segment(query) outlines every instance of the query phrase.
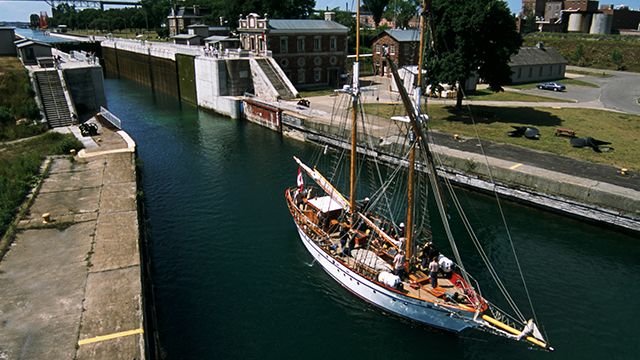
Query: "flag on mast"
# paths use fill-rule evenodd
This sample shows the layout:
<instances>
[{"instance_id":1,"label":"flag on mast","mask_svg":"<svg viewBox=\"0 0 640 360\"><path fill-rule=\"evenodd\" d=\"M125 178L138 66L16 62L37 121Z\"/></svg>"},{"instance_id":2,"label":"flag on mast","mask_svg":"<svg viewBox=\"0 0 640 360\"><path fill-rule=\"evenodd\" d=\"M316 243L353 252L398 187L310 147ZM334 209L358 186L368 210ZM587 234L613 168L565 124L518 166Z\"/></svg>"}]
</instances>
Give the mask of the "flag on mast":
<instances>
[{"instance_id":1,"label":"flag on mast","mask_svg":"<svg viewBox=\"0 0 640 360\"><path fill-rule=\"evenodd\" d=\"M300 189L301 192L303 189L303 177L301 171L301 167L299 167L299 169L297 177L297 185Z\"/></svg>"}]
</instances>

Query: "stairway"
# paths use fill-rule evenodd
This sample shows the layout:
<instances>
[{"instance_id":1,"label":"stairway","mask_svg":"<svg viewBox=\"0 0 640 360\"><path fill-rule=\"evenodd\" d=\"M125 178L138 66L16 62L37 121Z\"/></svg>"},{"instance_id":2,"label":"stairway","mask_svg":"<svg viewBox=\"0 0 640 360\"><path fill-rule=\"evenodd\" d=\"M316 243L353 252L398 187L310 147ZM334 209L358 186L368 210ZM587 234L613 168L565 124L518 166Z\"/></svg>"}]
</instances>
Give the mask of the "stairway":
<instances>
[{"instance_id":1,"label":"stairway","mask_svg":"<svg viewBox=\"0 0 640 360\"><path fill-rule=\"evenodd\" d=\"M44 108L45 117L51 128L71 125L70 111L65 96L57 70L48 71L38 71L34 72L36 81Z\"/></svg>"},{"instance_id":2,"label":"stairway","mask_svg":"<svg viewBox=\"0 0 640 360\"><path fill-rule=\"evenodd\" d=\"M273 68L273 66L269 60L264 58L257 58L256 60L260 67L268 78L271 83L277 91L280 96L280 99L292 99L296 97L289 89L282 79L278 72Z\"/></svg>"}]
</instances>

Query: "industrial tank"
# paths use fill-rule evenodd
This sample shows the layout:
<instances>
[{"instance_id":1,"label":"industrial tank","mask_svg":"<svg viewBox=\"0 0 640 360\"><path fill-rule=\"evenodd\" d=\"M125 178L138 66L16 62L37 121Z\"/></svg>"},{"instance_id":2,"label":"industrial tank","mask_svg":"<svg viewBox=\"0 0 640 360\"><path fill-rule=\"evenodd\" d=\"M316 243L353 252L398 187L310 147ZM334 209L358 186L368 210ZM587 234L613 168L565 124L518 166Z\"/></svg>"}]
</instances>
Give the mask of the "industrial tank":
<instances>
[{"instance_id":1,"label":"industrial tank","mask_svg":"<svg viewBox=\"0 0 640 360\"><path fill-rule=\"evenodd\" d=\"M592 22L589 33L592 34L610 34L612 25L613 15L609 14L594 14L593 17Z\"/></svg>"}]
</instances>

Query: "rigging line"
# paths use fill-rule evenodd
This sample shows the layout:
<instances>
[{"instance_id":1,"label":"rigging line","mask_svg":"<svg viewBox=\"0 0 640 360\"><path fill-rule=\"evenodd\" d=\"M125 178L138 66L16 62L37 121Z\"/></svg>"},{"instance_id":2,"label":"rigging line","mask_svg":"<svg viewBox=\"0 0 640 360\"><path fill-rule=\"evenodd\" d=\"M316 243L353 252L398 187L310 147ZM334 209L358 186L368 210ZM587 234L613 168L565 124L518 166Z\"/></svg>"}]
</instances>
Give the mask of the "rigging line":
<instances>
[{"instance_id":1,"label":"rigging line","mask_svg":"<svg viewBox=\"0 0 640 360\"><path fill-rule=\"evenodd\" d=\"M493 185L493 192L497 202L501 216L510 244L512 250L527 297L535 322L538 323L538 321L528 288L515 247L507 221L496 188L494 179L491 168L489 165L488 158L483 147L469 103L467 100L467 105L472 123L473 123L475 132L479 142L481 151L487 165L488 173ZM466 95L462 89L464 98Z\"/></svg>"},{"instance_id":2,"label":"rigging line","mask_svg":"<svg viewBox=\"0 0 640 360\"><path fill-rule=\"evenodd\" d=\"M464 210L461 205L457 196L449 179L444 178L444 182L451 196L455 206L472 241L478 252L501 292L516 314L518 314L524 321L524 317L513 299L507 290L505 286L484 250L472 226L468 219ZM438 153L434 156L437 158L440 165L442 165L442 163Z\"/></svg>"},{"instance_id":3,"label":"rigging line","mask_svg":"<svg viewBox=\"0 0 640 360\"><path fill-rule=\"evenodd\" d=\"M483 261L484 262L499 288L514 311L521 319L524 323L524 317L513 299L508 292L504 284L500 278L481 245L479 240L469 221L467 216L463 213L462 207L457 196L452 196L456 208L460 212L462 221L479 253ZM444 181L447 185L448 189L452 190L453 188L449 181Z\"/></svg>"},{"instance_id":4,"label":"rigging line","mask_svg":"<svg viewBox=\"0 0 640 360\"><path fill-rule=\"evenodd\" d=\"M486 163L491 181L494 185L494 194L496 198L500 212L514 256L520 275L534 319L537 324L538 322L531 298L517 255L509 229L504 212L497 193L492 172L488 162L488 158L482 145L474 118L469 105L468 100L466 104L479 142L481 151ZM444 34L441 34L446 48L450 52L447 41L444 37ZM467 98L461 85L459 91L462 91L463 98Z\"/></svg>"}]
</instances>

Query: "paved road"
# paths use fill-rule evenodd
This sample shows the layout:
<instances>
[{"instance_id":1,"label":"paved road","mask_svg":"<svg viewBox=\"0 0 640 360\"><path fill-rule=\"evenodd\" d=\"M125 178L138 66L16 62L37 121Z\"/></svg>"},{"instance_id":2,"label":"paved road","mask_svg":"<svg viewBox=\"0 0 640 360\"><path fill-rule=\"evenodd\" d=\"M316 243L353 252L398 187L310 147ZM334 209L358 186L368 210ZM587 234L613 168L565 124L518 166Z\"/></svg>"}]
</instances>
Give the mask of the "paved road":
<instances>
[{"instance_id":1,"label":"paved road","mask_svg":"<svg viewBox=\"0 0 640 360\"><path fill-rule=\"evenodd\" d=\"M567 85L567 92L554 92L543 90L535 89L520 90L521 92L533 95L547 96L574 102L574 104L537 103L536 106L554 106L587 108L604 109L632 114L640 115L640 106L637 102L640 97L640 74L634 73L607 70L603 71L614 76L605 78L567 73L567 77L576 78L580 80L598 85L598 88L573 85ZM582 70L593 72L598 70L569 66L568 69ZM512 102L502 102L502 106L511 106ZM500 106L500 102L496 102L491 105ZM532 106L530 102L528 106Z\"/></svg>"}]
</instances>

